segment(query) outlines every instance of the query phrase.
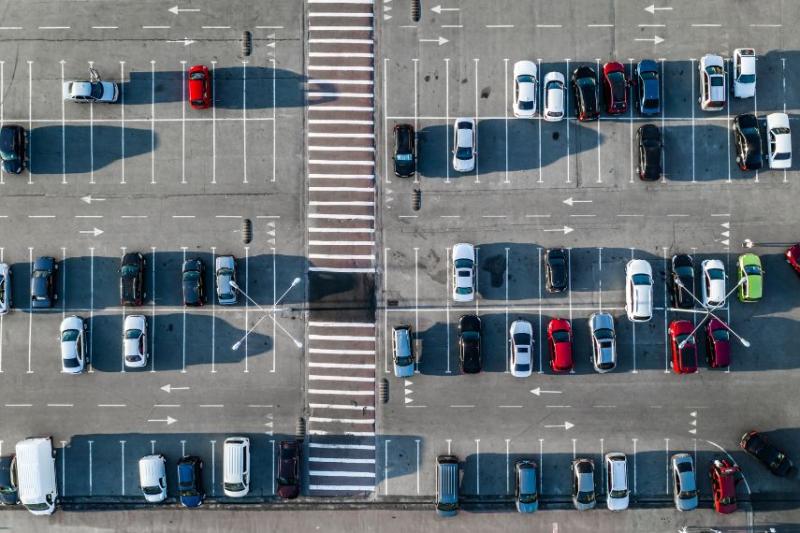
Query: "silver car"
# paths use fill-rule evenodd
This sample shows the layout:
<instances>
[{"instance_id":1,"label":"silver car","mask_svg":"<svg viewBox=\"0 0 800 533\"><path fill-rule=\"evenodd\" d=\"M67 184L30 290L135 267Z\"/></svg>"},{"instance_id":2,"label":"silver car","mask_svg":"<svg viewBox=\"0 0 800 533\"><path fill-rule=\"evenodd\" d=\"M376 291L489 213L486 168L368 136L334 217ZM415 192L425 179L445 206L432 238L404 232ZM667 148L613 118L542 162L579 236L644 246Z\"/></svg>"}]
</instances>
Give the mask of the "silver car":
<instances>
[{"instance_id":1,"label":"silver car","mask_svg":"<svg viewBox=\"0 0 800 533\"><path fill-rule=\"evenodd\" d=\"M592 347L593 353L592 362L595 370L599 373L605 373L614 369L617 362L614 322L613 316L609 313L602 312L592 313L589 319L589 323L592 342Z\"/></svg>"},{"instance_id":2,"label":"silver car","mask_svg":"<svg viewBox=\"0 0 800 533\"><path fill-rule=\"evenodd\" d=\"M233 288L231 282L236 282L236 272L235 257L231 255L225 255L216 257L215 265L216 291L219 305L232 305L237 303L237 293Z\"/></svg>"},{"instance_id":3,"label":"silver car","mask_svg":"<svg viewBox=\"0 0 800 533\"><path fill-rule=\"evenodd\" d=\"M589 510L594 508L596 504L596 495L594 481L594 464L592 460L587 458L579 458L572 462L573 489L572 494L573 503L575 508L580 511Z\"/></svg>"},{"instance_id":4,"label":"silver car","mask_svg":"<svg viewBox=\"0 0 800 533\"><path fill-rule=\"evenodd\" d=\"M125 367L130 368L142 368L146 366L148 361L147 322L144 315L130 315L125 318L123 328L123 354Z\"/></svg>"},{"instance_id":5,"label":"silver car","mask_svg":"<svg viewBox=\"0 0 800 533\"><path fill-rule=\"evenodd\" d=\"M60 327L60 342L61 350L62 372L72 374L77 374L81 373L85 370L87 358L86 342L86 338L87 323L82 317L74 315L63 318Z\"/></svg>"},{"instance_id":6,"label":"silver car","mask_svg":"<svg viewBox=\"0 0 800 533\"><path fill-rule=\"evenodd\" d=\"M671 459L674 479L673 486L674 500L676 508L680 511L687 511L694 510L698 505L698 494L697 490L695 469L692 456L686 453L679 453L673 455Z\"/></svg>"},{"instance_id":7,"label":"silver car","mask_svg":"<svg viewBox=\"0 0 800 533\"><path fill-rule=\"evenodd\" d=\"M12 298L11 271L10 266L6 263L0 263L0 316L8 313L12 304Z\"/></svg>"}]
</instances>

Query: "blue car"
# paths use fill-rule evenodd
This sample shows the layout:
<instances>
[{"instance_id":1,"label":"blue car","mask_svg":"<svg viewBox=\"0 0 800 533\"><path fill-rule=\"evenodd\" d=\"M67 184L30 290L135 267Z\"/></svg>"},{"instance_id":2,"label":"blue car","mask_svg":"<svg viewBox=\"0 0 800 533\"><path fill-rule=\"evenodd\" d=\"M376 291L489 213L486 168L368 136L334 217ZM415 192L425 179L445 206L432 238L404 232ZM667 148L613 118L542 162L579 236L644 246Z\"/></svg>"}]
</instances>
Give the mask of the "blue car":
<instances>
[{"instance_id":1,"label":"blue car","mask_svg":"<svg viewBox=\"0 0 800 533\"><path fill-rule=\"evenodd\" d=\"M181 504L185 507L190 508L197 507L201 505L205 497L203 486L203 462L201 458L194 456L185 456L180 459L177 466L179 499Z\"/></svg>"},{"instance_id":2,"label":"blue car","mask_svg":"<svg viewBox=\"0 0 800 533\"><path fill-rule=\"evenodd\" d=\"M640 61L636 68L635 77L637 101L637 107L641 115L656 115L661 113L661 93L659 74L659 66L657 62L653 60L646 59Z\"/></svg>"}]
</instances>

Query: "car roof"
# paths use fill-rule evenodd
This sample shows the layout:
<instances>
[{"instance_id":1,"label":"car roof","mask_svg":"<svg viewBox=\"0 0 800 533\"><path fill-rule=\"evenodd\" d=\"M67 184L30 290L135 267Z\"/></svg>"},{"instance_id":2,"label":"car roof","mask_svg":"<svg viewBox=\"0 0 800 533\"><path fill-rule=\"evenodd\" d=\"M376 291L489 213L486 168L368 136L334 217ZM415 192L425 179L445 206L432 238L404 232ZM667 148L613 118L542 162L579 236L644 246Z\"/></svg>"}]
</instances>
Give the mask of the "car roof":
<instances>
[{"instance_id":1,"label":"car roof","mask_svg":"<svg viewBox=\"0 0 800 533\"><path fill-rule=\"evenodd\" d=\"M526 462L524 463L518 463L519 481L519 485L520 493L529 494L537 493L536 465L531 462Z\"/></svg>"},{"instance_id":2,"label":"car roof","mask_svg":"<svg viewBox=\"0 0 800 533\"><path fill-rule=\"evenodd\" d=\"M649 59L642 59L638 64L638 69L640 73L645 72L658 72L658 64L656 61Z\"/></svg>"},{"instance_id":3,"label":"car roof","mask_svg":"<svg viewBox=\"0 0 800 533\"><path fill-rule=\"evenodd\" d=\"M591 77L594 81L596 77L595 71L591 67L585 66L580 66L573 71L573 77L577 79L578 78Z\"/></svg>"},{"instance_id":4,"label":"car roof","mask_svg":"<svg viewBox=\"0 0 800 533\"><path fill-rule=\"evenodd\" d=\"M750 113L743 114L737 115L735 119L741 128L758 128L758 122L757 118L754 114Z\"/></svg>"}]
</instances>

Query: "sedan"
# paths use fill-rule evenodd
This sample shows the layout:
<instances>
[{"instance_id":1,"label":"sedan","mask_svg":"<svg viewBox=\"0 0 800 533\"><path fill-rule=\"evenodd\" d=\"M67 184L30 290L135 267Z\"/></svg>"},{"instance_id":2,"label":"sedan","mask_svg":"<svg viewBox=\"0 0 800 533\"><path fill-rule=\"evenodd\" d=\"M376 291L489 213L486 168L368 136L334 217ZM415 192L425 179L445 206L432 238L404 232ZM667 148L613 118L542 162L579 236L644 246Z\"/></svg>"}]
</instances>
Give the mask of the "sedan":
<instances>
[{"instance_id":1,"label":"sedan","mask_svg":"<svg viewBox=\"0 0 800 533\"><path fill-rule=\"evenodd\" d=\"M700 91L699 102L702 110L709 111L720 111L725 108L726 99L724 63L722 57L712 54L706 54L700 59L699 66L699 75Z\"/></svg>"},{"instance_id":2,"label":"sedan","mask_svg":"<svg viewBox=\"0 0 800 533\"><path fill-rule=\"evenodd\" d=\"M794 470L794 466L792 461L781 451L775 447L761 434L755 431L751 431L743 435L739 446L746 452L755 458L770 470L771 473L779 477L788 477Z\"/></svg>"},{"instance_id":3,"label":"sedan","mask_svg":"<svg viewBox=\"0 0 800 533\"><path fill-rule=\"evenodd\" d=\"M2 159L2 168L4 172L14 174L19 174L25 169L27 136L24 128L16 125L5 125L0 128L0 159Z\"/></svg>"},{"instance_id":4,"label":"sedan","mask_svg":"<svg viewBox=\"0 0 800 533\"><path fill-rule=\"evenodd\" d=\"M60 344L61 350L62 372L66 373L75 374L81 373L85 370L87 359L86 337L87 325L86 321L81 317L73 315L63 319L60 326Z\"/></svg>"},{"instance_id":5,"label":"sedan","mask_svg":"<svg viewBox=\"0 0 800 533\"><path fill-rule=\"evenodd\" d=\"M703 278L701 287L702 305L707 308L718 308L725 304L726 291L725 282L726 277L723 262L712 258L701 262L702 279Z\"/></svg>"},{"instance_id":6,"label":"sedan","mask_svg":"<svg viewBox=\"0 0 800 533\"><path fill-rule=\"evenodd\" d=\"M573 368L572 345L572 334L570 324L568 320L558 318L554 318L549 322L547 330L551 369L555 372L560 373L571 371Z\"/></svg>"},{"instance_id":7,"label":"sedan","mask_svg":"<svg viewBox=\"0 0 800 533\"><path fill-rule=\"evenodd\" d=\"M654 181L660 179L662 175L661 155L663 144L662 146L661 132L657 126L650 124L645 124L637 129L638 158L638 164L636 170L637 174L641 180L650 181Z\"/></svg>"},{"instance_id":8,"label":"sedan","mask_svg":"<svg viewBox=\"0 0 800 533\"><path fill-rule=\"evenodd\" d=\"M757 170L762 168L763 164L761 138L758 121L755 115L747 113L739 115L735 117L732 128L737 156L735 161L741 170Z\"/></svg>"},{"instance_id":9,"label":"sedan","mask_svg":"<svg viewBox=\"0 0 800 533\"><path fill-rule=\"evenodd\" d=\"M592 460L587 458L574 459L571 466L573 480L572 495L573 504L577 510L581 511L593 509L596 504L596 494L594 482L594 464Z\"/></svg>"},{"instance_id":10,"label":"sedan","mask_svg":"<svg viewBox=\"0 0 800 533\"><path fill-rule=\"evenodd\" d=\"M12 305L12 285L11 280L12 278L10 266L6 263L0 263L0 316L8 313Z\"/></svg>"},{"instance_id":11,"label":"sedan","mask_svg":"<svg viewBox=\"0 0 800 533\"><path fill-rule=\"evenodd\" d=\"M773 169L787 169L791 168L792 162L792 144L789 118L786 113L772 113L766 116L767 141L769 166Z\"/></svg>"},{"instance_id":12,"label":"sedan","mask_svg":"<svg viewBox=\"0 0 800 533\"><path fill-rule=\"evenodd\" d=\"M475 292L475 250L473 245L465 243L455 244L452 251L453 269L453 298L455 302L468 302L473 301Z\"/></svg>"},{"instance_id":13,"label":"sedan","mask_svg":"<svg viewBox=\"0 0 800 533\"><path fill-rule=\"evenodd\" d=\"M515 474L515 502L518 512L523 513L531 513L538 510L538 485L537 464L533 461L525 459L520 459L515 462L514 468Z\"/></svg>"},{"instance_id":14,"label":"sedan","mask_svg":"<svg viewBox=\"0 0 800 533\"><path fill-rule=\"evenodd\" d=\"M573 95L574 93L576 116L579 121L593 121L599 118L598 102L599 98L596 74L592 68L586 66L582 66L574 70L572 75Z\"/></svg>"},{"instance_id":15,"label":"sedan","mask_svg":"<svg viewBox=\"0 0 800 533\"><path fill-rule=\"evenodd\" d=\"M415 142L415 132L413 126L409 124L396 124L393 129L394 143L393 153L394 169L395 175L399 177L412 177L415 173L416 169L415 162L416 157Z\"/></svg>"},{"instance_id":16,"label":"sedan","mask_svg":"<svg viewBox=\"0 0 800 533\"><path fill-rule=\"evenodd\" d=\"M566 92L565 79L562 73L556 72L550 72L544 78L543 90L544 100L544 105L543 116L544 120L554 122L561 121L565 113Z\"/></svg>"},{"instance_id":17,"label":"sedan","mask_svg":"<svg viewBox=\"0 0 800 533\"><path fill-rule=\"evenodd\" d=\"M568 277L569 273L568 260L568 252L563 248L547 249L544 256L545 268L546 288L550 293L566 291L569 284Z\"/></svg>"},{"instance_id":18,"label":"sedan","mask_svg":"<svg viewBox=\"0 0 800 533\"><path fill-rule=\"evenodd\" d=\"M625 308L628 319L634 322L648 322L652 317L653 285L652 268L646 260L637 259L633 259L626 264L625 272L626 274L626 304Z\"/></svg>"},{"instance_id":19,"label":"sedan","mask_svg":"<svg viewBox=\"0 0 800 533\"><path fill-rule=\"evenodd\" d=\"M762 297L764 272L762 268L760 259L758 255L751 253L747 253L739 256L737 263L737 270L739 283L738 294L738 299L742 302L750 303L759 301Z\"/></svg>"},{"instance_id":20,"label":"sedan","mask_svg":"<svg viewBox=\"0 0 800 533\"><path fill-rule=\"evenodd\" d=\"M471 172L475 167L475 162L477 154L476 147L476 135L475 131L476 127L475 121L471 118L457 118L454 124L453 157L452 162L454 170L458 172Z\"/></svg>"},{"instance_id":21,"label":"sedan","mask_svg":"<svg viewBox=\"0 0 800 533\"><path fill-rule=\"evenodd\" d=\"M53 306L58 297L56 290L56 275L58 271L58 265L55 258L46 256L37 258L34 262L31 277L31 307L35 309L45 308L49 308Z\"/></svg>"},{"instance_id":22,"label":"sedan","mask_svg":"<svg viewBox=\"0 0 800 533\"><path fill-rule=\"evenodd\" d=\"M220 305L234 305L237 301L237 294L232 285L236 283L236 268L235 257L231 255L222 255L215 258L215 270L216 290L218 301Z\"/></svg>"},{"instance_id":23,"label":"sedan","mask_svg":"<svg viewBox=\"0 0 800 533\"><path fill-rule=\"evenodd\" d=\"M659 115L661 111L660 92L659 67L656 61L646 59L640 61L636 67L635 78L636 82L637 107L640 114L645 115Z\"/></svg>"},{"instance_id":24,"label":"sedan","mask_svg":"<svg viewBox=\"0 0 800 533\"><path fill-rule=\"evenodd\" d=\"M123 355L125 367L130 368L142 368L147 365L148 357L147 324L145 316L141 315L129 315L125 317L123 328Z\"/></svg>"},{"instance_id":25,"label":"sedan","mask_svg":"<svg viewBox=\"0 0 800 533\"><path fill-rule=\"evenodd\" d=\"M11 457L0 457L0 505L6 506L9 505L17 505L19 501L17 486L17 475L15 461L16 456L12 455Z\"/></svg>"},{"instance_id":26,"label":"sedan","mask_svg":"<svg viewBox=\"0 0 800 533\"><path fill-rule=\"evenodd\" d=\"M459 356L462 372L467 373L479 373L482 368L481 337L481 322L480 318L474 315L464 315L460 317L458 326L459 340Z\"/></svg>"},{"instance_id":27,"label":"sedan","mask_svg":"<svg viewBox=\"0 0 800 533\"><path fill-rule=\"evenodd\" d=\"M121 260L120 273L120 305L141 306L145 297L144 288L144 274L146 263L144 256L138 252L125 253Z\"/></svg>"},{"instance_id":28,"label":"sedan","mask_svg":"<svg viewBox=\"0 0 800 533\"><path fill-rule=\"evenodd\" d=\"M188 97L190 105L193 109L204 109L210 107L211 103L211 77L209 73L209 69L203 65L195 65L190 68L188 72Z\"/></svg>"},{"instance_id":29,"label":"sedan","mask_svg":"<svg viewBox=\"0 0 800 533\"><path fill-rule=\"evenodd\" d=\"M119 94L119 88L117 84L112 82L96 81L67 81L63 83L62 94L64 100L82 103L112 103L117 101Z\"/></svg>"},{"instance_id":30,"label":"sedan","mask_svg":"<svg viewBox=\"0 0 800 533\"><path fill-rule=\"evenodd\" d=\"M204 262L199 258L185 260L182 267L182 281L183 303L187 306L202 306L205 302L204 279Z\"/></svg>"},{"instance_id":31,"label":"sedan","mask_svg":"<svg viewBox=\"0 0 800 533\"><path fill-rule=\"evenodd\" d=\"M728 514L733 512L737 509L736 486L741 479L739 467L726 458L713 460L710 464L709 472L712 488L713 505L716 512L723 514Z\"/></svg>"},{"instance_id":32,"label":"sedan","mask_svg":"<svg viewBox=\"0 0 800 533\"><path fill-rule=\"evenodd\" d=\"M604 91L606 99L606 109L609 114L621 114L626 112L628 108L628 99L627 94L629 85L626 76L624 66L618 62L608 62L603 65L603 75Z\"/></svg>"},{"instance_id":33,"label":"sedan","mask_svg":"<svg viewBox=\"0 0 800 533\"><path fill-rule=\"evenodd\" d=\"M277 495L284 499L292 499L297 498L300 492L300 484L301 480L300 469L300 465L301 445L295 440L290 441L281 441L279 445L278 470L278 476L276 482L276 491Z\"/></svg>"},{"instance_id":34,"label":"sedan","mask_svg":"<svg viewBox=\"0 0 800 533\"><path fill-rule=\"evenodd\" d=\"M616 350L614 321L613 317L610 313L602 312L592 313L589 319L589 324L591 336L593 356L592 361L595 370L600 373L607 373L615 368L617 359Z\"/></svg>"},{"instance_id":35,"label":"sedan","mask_svg":"<svg viewBox=\"0 0 800 533\"><path fill-rule=\"evenodd\" d=\"M800 243L794 245L787 249L785 253L785 257L787 262L793 269L796 273L800 274Z\"/></svg>"},{"instance_id":36,"label":"sedan","mask_svg":"<svg viewBox=\"0 0 800 533\"><path fill-rule=\"evenodd\" d=\"M706 340L707 352L706 357L708 365L712 368L718 368L730 366L730 355L731 351L730 334L728 330L722 322L716 318L712 318L708 323L706 327Z\"/></svg>"},{"instance_id":37,"label":"sedan","mask_svg":"<svg viewBox=\"0 0 800 533\"><path fill-rule=\"evenodd\" d=\"M672 356L671 361L671 367L675 373L682 374L693 373L697 371L698 365L698 358L696 342L693 333L694 327L693 323L687 320L673 320L669 326L669 333Z\"/></svg>"},{"instance_id":38,"label":"sedan","mask_svg":"<svg viewBox=\"0 0 800 533\"><path fill-rule=\"evenodd\" d=\"M205 493L203 487L203 462L201 458L196 456L184 456L179 461L177 467L177 472L178 494L181 505L188 508L193 508L198 507L202 504L205 497Z\"/></svg>"},{"instance_id":39,"label":"sedan","mask_svg":"<svg viewBox=\"0 0 800 533\"><path fill-rule=\"evenodd\" d=\"M685 309L690 309L694 307L694 265L692 256L685 254L679 254L673 256L671 260L670 279L671 296L672 304L677 307Z\"/></svg>"},{"instance_id":40,"label":"sedan","mask_svg":"<svg viewBox=\"0 0 800 533\"><path fill-rule=\"evenodd\" d=\"M697 508L698 502L698 495L694 462L691 455L684 453L673 454L671 460L673 475L673 495L676 508L680 511L689 511Z\"/></svg>"},{"instance_id":41,"label":"sedan","mask_svg":"<svg viewBox=\"0 0 800 533\"><path fill-rule=\"evenodd\" d=\"M732 64L733 72L732 76L734 97L741 98L749 98L755 96L756 84L756 59L755 50L747 48L738 48L734 50Z\"/></svg>"},{"instance_id":42,"label":"sedan","mask_svg":"<svg viewBox=\"0 0 800 533\"><path fill-rule=\"evenodd\" d=\"M537 73L537 65L531 61L518 61L513 65L514 89L514 93L513 112L515 117L522 118L530 118L535 116L537 110L536 99L536 95L538 90Z\"/></svg>"},{"instance_id":43,"label":"sedan","mask_svg":"<svg viewBox=\"0 0 800 533\"><path fill-rule=\"evenodd\" d=\"M510 368L512 376L522 378L529 377L532 373L533 331L531 323L525 320L515 320L510 327L509 347L510 357Z\"/></svg>"}]
</instances>

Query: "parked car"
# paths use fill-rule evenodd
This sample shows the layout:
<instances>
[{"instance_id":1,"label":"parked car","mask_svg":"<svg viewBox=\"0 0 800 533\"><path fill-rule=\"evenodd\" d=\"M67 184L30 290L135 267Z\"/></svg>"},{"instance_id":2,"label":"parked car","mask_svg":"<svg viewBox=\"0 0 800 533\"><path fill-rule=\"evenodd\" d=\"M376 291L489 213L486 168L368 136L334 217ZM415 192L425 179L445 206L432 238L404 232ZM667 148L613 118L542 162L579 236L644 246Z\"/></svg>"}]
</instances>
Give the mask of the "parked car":
<instances>
[{"instance_id":1,"label":"parked car","mask_svg":"<svg viewBox=\"0 0 800 533\"><path fill-rule=\"evenodd\" d=\"M598 103L599 99L597 79L595 72L592 68L585 66L581 66L574 70L572 75L573 95L574 95L576 116L579 121L591 121L599 119Z\"/></svg>"},{"instance_id":2,"label":"parked car","mask_svg":"<svg viewBox=\"0 0 800 533\"><path fill-rule=\"evenodd\" d=\"M548 341L550 356L550 365L552 370L559 373L568 372L573 369L572 342L572 333L570 324L568 320L558 318L554 318L549 322L547 330Z\"/></svg>"},{"instance_id":3,"label":"parked car","mask_svg":"<svg viewBox=\"0 0 800 533\"><path fill-rule=\"evenodd\" d=\"M452 254L453 268L453 300L456 302L468 302L473 301L475 294L475 250L473 245L465 243L460 243L453 246Z\"/></svg>"},{"instance_id":4,"label":"parked car","mask_svg":"<svg viewBox=\"0 0 800 533\"><path fill-rule=\"evenodd\" d=\"M22 126L14 125L3 125L0 129L0 159L2 159L2 170L7 173L14 174L20 174L25 168L27 149L27 135L25 130Z\"/></svg>"},{"instance_id":5,"label":"parked car","mask_svg":"<svg viewBox=\"0 0 800 533\"><path fill-rule=\"evenodd\" d=\"M788 115L785 113L772 113L766 116L767 142L769 166L773 169L789 169L792 165L792 145L790 124Z\"/></svg>"},{"instance_id":6,"label":"parked car","mask_svg":"<svg viewBox=\"0 0 800 533\"><path fill-rule=\"evenodd\" d=\"M543 86L544 103L543 116L544 120L554 122L561 121L564 117L565 112L566 92L565 78L560 72L550 72L544 77Z\"/></svg>"},{"instance_id":7,"label":"parked car","mask_svg":"<svg viewBox=\"0 0 800 533\"><path fill-rule=\"evenodd\" d=\"M477 155L476 146L476 126L475 121L471 118L456 118L454 125L453 157L452 162L454 170L458 172L470 172L474 170Z\"/></svg>"},{"instance_id":8,"label":"parked car","mask_svg":"<svg viewBox=\"0 0 800 533\"><path fill-rule=\"evenodd\" d=\"M676 508L680 511L689 511L697 508L698 502L698 495L694 462L691 455L684 453L677 453L672 456L671 460L673 475L673 495Z\"/></svg>"},{"instance_id":9,"label":"parked car","mask_svg":"<svg viewBox=\"0 0 800 533\"><path fill-rule=\"evenodd\" d=\"M694 265L692 256L685 254L678 254L673 256L671 260L670 279L671 299L674 306L684 309L689 309L693 308L695 304L694 293Z\"/></svg>"},{"instance_id":10,"label":"parked car","mask_svg":"<svg viewBox=\"0 0 800 533\"><path fill-rule=\"evenodd\" d=\"M56 289L56 281L58 269L58 264L53 257L42 256L35 259L32 270L31 279L31 307L34 309L49 308L53 306L58 297Z\"/></svg>"},{"instance_id":11,"label":"parked car","mask_svg":"<svg viewBox=\"0 0 800 533\"><path fill-rule=\"evenodd\" d=\"M604 312L595 312L589 318L589 324L591 335L593 356L592 361L595 370L600 373L605 373L614 370L617 360L614 321L613 317L610 313Z\"/></svg>"},{"instance_id":12,"label":"parked car","mask_svg":"<svg viewBox=\"0 0 800 533\"><path fill-rule=\"evenodd\" d=\"M620 452L610 452L605 455L605 460L607 485L607 506L610 511L619 511L627 509L629 504L629 492L627 474L627 458L625 454Z\"/></svg>"},{"instance_id":13,"label":"parked car","mask_svg":"<svg viewBox=\"0 0 800 533\"><path fill-rule=\"evenodd\" d=\"M300 492L301 475L300 474L300 465L301 445L295 440L289 441L281 441L279 445L278 471L277 486L276 492L282 499L292 499L297 498Z\"/></svg>"},{"instance_id":14,"label":"parked car","mask_svg":"<svg viewBox=\"0 0 800 533\"><path fill-rule=\"evenodd\" d=\"M753 114L748 113L736 116L733 123L733 131L734 143L736 151L736 162L741 170L757 170L762 168L763 164L761 137L757 117Z\"/></svg>"},{"instance_id":15,"label":"parked car","mask_svg":"<svg viewBox=\"0 0 800 533\"><path fill-rule=\"evenodd\" d=\"M402 177L413 177L416 171L416 157L415 134L413 126L409 124L396 124L393 129L394 145L393 152L394 170L395 176Z\"/></svg>"},{"instance_id":16,"label":"parked car","mask_svg":"<svg viewBox=\"0 0 800 533\"><path fill-rule=\"evenodd\" d=\"M796 273L800 274L800 243L794 245L787 249L785 253L785 257L787 262L792 268Z\"/></svg>"},{"instance_id":17,"label":"parked car","mask_svg":"<svg viewBox=\"0 0 800 533\"><path fill-rule=\"evenodd\" d=\"M482 368L481 337L481 321L479 317L474 315L462 315L459 320L459 356L462 372L467 373L479 373Z\"/></svg>"},{"instance_id":18,"label":"parked car","mask_svg":"<svg viewBox=\"0 0 800 533\"><path fill-rule=\"evenodd\" d=\"M726 292L725 280L726 278L723 261L714 259L708 259L701 262L702 282L701 289L702 303L705 308L716 308L724 306L725 302Z\"/></svg>"},{"instance_id":19,"label":"parked car","mask_svg":"<svg viewBox=\"0 0 800 533\"><path fill-rule=\"evenodd\" d=\"M733 71L732 76L734 97L741 98L749 98L755 96L756 84L756 59L755 50L750 48L738 48L733 51L732 67Z\"/></svg>"},{"instance_id":20,"label":"parked car","mask_svg":"<svg viewBox=\"0 0 800 533\"><path fill-rule=\"evenodd\" d=\"M211 107L212 87L211 75L208 68L204 65L193 65L188 72L188 97L190 105L193 109L205 109Z\"/></svg>"},{"instance_id":21,"label":"parked car","mask_svg":"<svg viewBox=\"0 0 800 533\"><path fill-rule=\"evenodd\" d=\"M730 340L730 333L723 323L713 317L706 325L706 340L707 352L706 357L708 365L712 368L718 368L730 366L730 355L731 351Z\"/></svg>"},{"instance_id":22,"label":"parked car","mask_svg":"<svg viewBox=\"0 0 800 533\"><path fill-rule=\"evenodd\" d=\"M164 501L167 496L166 461L165 457L161 454L155 454L142 457L139 461L139 471L140 487L147 502L154 503L158 503Z\"/></svg>"},{"instance_id":23,"label":"parked car","mask_svg":"<svg viewBox=\"0 0 800 533\"><path fill-rule=\"evenodd\" d=\"M606 111L610 114L621 114L626 112L628 108L628 90L629 84L625 72L624 66L620 62L612 61L604 64L602 70L603 74L604 92L606 100Z\"/></svg>"},{"instance_id":24,"label":"parked car","mask_svg":"<svg viewBox=\"0 0 800 533\"><path fill-rule=\"evenodd\" d=\"M726 90L724 62L720 55L706 54L700 59L699 66L699 82L700 84L699 101L701 109L705 111L720 111L725 108L726 100Z\"/></svg>"},{"instance_id":25,"label":"parked car","mask_svg":"<svg viewBox=\"0 0 800 533\"><path fill-rule=\"evenodd\" d=\"M742 302L758 302L762 297L764 272L761 266L761 261L758 255L751 253L747 253L739 256L737 263L738 280L740 281L738 292L738 299Z\"/></svg>"},{"instance_id":26,"label":"parked car","mask_svg":"<svg viewBox=\"0 0 800 533\"><path fill-rule=\"evenodd\" d=\"M177 472L178 494L179 500L182 506L189 508L199 507L203 503L205 496L205 492L203 486L203 461L200 457L188 455L181 458L177 465Z\"/></svg>"},{"instance_id":27,"label":"parked car","mask_svg":"<svg viewBox=\"0 0 800 533\"><path fill-rule=\"evenodd\" d=\"M631 259L626 266L626 312L628 319L634 322L645 322L650 320L653 314L652 303L653 285L652 268L646 260L636 259Z\"/></svg>"},{"instance_id":28,"label":"parked car","mask_svg":"<svg viewBox=\"0 0 800 533\"><path fill-rule=\"evenodd\" d=\"M187 306L202 306L205 302L204 269L204 263L199 257L185 260L182 267L182 283L183 303Z\"/></svg>"},{"instance_id":29,"label":"parked car","mask_svg":"<svg viewBox=\"0 0 800 533\"><path fill-rule=\"evenodd\" d=\"M791 459L783 452L771 444L764 435L754 430L744 434L740 442L740 447L746 452L757 459L763 465L769 469L771 473L779 477L786 477L794 473L795 468Z\"/></svg>"},{"instance_id":30,"label":"parked car","mask_svg":"<svg viewBox=\"0 0 800 533\"><path fill-rule=\"evenodd\" d=\"M123 355L125 367L130 368L142 368L146 366L148 361L148 331L146 319L144 315L129 315L125 317L123 328Z\"/></svg>"},{"instance_id":31,"label":"parked car","mask_svg":"<svg viewBox=\"0 0 800 533\"><path fill-rule=\"evenodd\" d=\"M562 292L568 289L569 283L569 276L568 253L564 248L556 248L546 250L544 255L546 288L548 292Z\"/></svg>"},{"instance_id":32,"label":"parked car","mask_svg":"<svg viewBox=\"0 0 800 533\"><path fill-rule=\"evenodd\" d=\"M662 171L661 156L663 144L661 138L661 132L657 126L650 124L645 124L637 129L638 163L636 170L637 174L641 180L650 181L654 181L662 178Z\"/></svg>"},{"instance_id":33,"label":"parked car","mask_svg":"<svg viewBox=\"0 0 800 533\"><path fill-rule=\"evenodd\" d=\"M10 266L6 263L0 263L0 315L7 314L13 304L12 291L12 272Z\"/></svg>"},{"instance_id":34,"label":"parked car","mask_svg":"<svg viewBox=\"0 0 800 533\"><path fill-rule=\"evenodd\" d=\"M695 337L692 333L694 329L693 323L687 320L673 320L669 326L669 333L672 357L671 360L671 366L674 372L680 374L693 373L697 371L698 365L698 357Z\"/></svg>"},{"instance_id":35,"label":"parked car","mask_svg":"<svg viewBox=\"0 0 800 533\"><path fill-rule=\"evenodd\" d=\"M510 368L512 376L522 378L529 377L532 373L533 331L531 323L526 320L514 320L510 327L509 345L510 359Z\"/></svg>"},{"instance_id":36,"label":"parked car","mask_svg":"<svg viewBox=\"0 0 800 533\"><path fill-rule=\"evenodd\" d=\"M403 325L401 326L396 326L392 328L392 341L393 369L395 377L409 377L413 376L415 368L415 359L413 345L411 325Z\"/></svg>"},{"instance_id":37,"label":"parked car","mask_svg":"<svg viewBox=\"0 0 800 533\"><path fill-rule=\"evenodd\" d=\"M234 256L230 255L223 255L215 257L215 273L217 298L220 305L236 305L238 293L232 286L236 281L236 261Z\"/></svg>"},{"instance_id":38,"label":"parked car","mask_svg":"<svg viewBox=\"0 0 800 533\"><path fill-rule=\"evenodd\" d=\"M122 257L119 271L120 273L120 305L127 305L138 306L142 305L145 297L144 273L146 265L146 261L142 253L136 252L128 252Z\"/></svg>"},{"instance_id":39,"label":"parked car","mask_svg":"<svg viewBox=\"0 0 800 533\"><path fill-rule=\"evenodd\" d=\"M538 80L537 66L534 62L525 60L516 62L513 67L514 85L514 93L513 112L515 117L522 118L530 118L536 115L537 109L536 97L538 89Z\"/></svg>"},{"instance_id":40,"label":"parked car","mask_svg":"<svg viewBox=\"0 0 800 533\"><path fill-rule=\"evenodd\" d=\"M514 465L515 479L515 502L518 512L523 513L531 513L538 510L538 484L537 465L533 460L521 459L516 461Z\"/></svg>"},{"instance_id":41,"label":"parked car","mask_svg":"<svg viewBox=\"0 0 800 533\"><path fill-rule=\"evenodd\" d=\"M648 59L643 59L637 65L635 75L636 84L637 106L638 110L641 115L656 115L661 113L660 82L659 66L656 61Z\"/></svg>"},{"instance_id":42,"label":"parked car","mask_svg":"<svg viewBox=\"0 0 800 533\"><path fill-rule=\"evenodd\" d=\"M572 498L574 506L577 510L581 511L593 509L596 504L596 493L594 483L594 463L591 459L585 458L580 458L572 461L571 466L573 482Z\"/></svg>"},{"instance_id":43,"label":"parked car","mask_svg":"<svg viewBox=\"0 0 800 533\"><path fill-rule=\"evenodd\" d=\"M16 470L13 466L14 460L14 456L0 457L0 505L6 506L9 505L17 505L19 502L19 498L17 486L17 477Z\"/></svg>"},{"instance_id":44,"label":"parked car","mask_svg":"<svg viewBox=\"0 0 800 533\"><path fill-rule=\"evenodd\" d=\"M62 89L63 100L81 103L112 103L116 102L119 96L119 88L117 84L112 82L98 81L64 81Z\"/></svg>"},{"instance_id":45,"label":"parked car","mask_svg":"<svg viewBox=\"0 0 800 533\"><path fill-rule=\"evenodd\" d=\"M62 372L66 373L75 374L82 373L85 369L87 361L86 332L88 328L86 320L79 316L73 315L64 318L61 323L60 328L60 347L62 367Z\"/></svg>"},{"instance_id":46,"label":"parked car","mask_svg":"<svg viewBox=\"0 0 800 533\"><path fill-rule=\"evenodd\" d=\"M740 476L741 472L739 467L726 458L712 460L709 467L709 476L711 481L713 502L715 511L722 514L728 514L733 512L737 509L736 486L741 478Z\"/></svg>"}]
</instances>

